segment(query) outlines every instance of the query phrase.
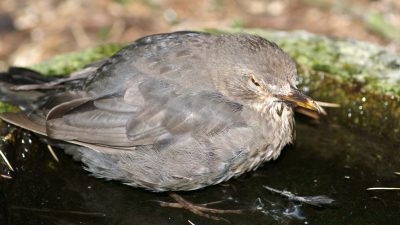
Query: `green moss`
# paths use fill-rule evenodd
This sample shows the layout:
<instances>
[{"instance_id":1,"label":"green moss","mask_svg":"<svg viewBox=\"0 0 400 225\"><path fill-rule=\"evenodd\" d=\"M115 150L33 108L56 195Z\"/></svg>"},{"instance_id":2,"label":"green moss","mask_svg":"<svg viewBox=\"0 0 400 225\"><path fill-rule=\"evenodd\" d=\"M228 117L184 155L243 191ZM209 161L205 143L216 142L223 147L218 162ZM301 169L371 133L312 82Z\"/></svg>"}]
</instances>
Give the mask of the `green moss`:
<instances>
[{"instance_id":1,"label":"green moss","mask_svg":"<svg viewBox=\"0 0 400 225\"><path fill-rule=\"evenodd\" d=\"M19 111L19 108L17 107L6 103L0 102L0 113L3 112L15 112Z\"/></svg>"},{"instance_id":2,"label":"green moss","mask_svg":"<svg viewBox=\"0 0 400 225\"><path fill-rule=\"evenodd\" d=\"M30 67L30 68L39 72L45 75L53 76L56 75L66 75L74 71L78 70L82 68L86 65L93 62L106 58L110 56L119 50L125 45L122 44L108 44L92 48L86 49L80 52L67 53L62 55L56 56L39 64L36 64Z\"/></svg>"}]
</instances>

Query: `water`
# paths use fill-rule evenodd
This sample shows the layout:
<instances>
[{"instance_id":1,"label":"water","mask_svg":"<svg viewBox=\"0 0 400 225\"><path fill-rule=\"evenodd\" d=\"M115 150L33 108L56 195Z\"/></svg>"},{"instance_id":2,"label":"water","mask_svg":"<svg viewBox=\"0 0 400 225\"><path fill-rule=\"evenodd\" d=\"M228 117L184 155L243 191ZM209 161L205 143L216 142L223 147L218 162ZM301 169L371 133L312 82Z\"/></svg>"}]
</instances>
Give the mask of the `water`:
<instances>
[{"instance_id":1,"label":"water","mask_svg":"<svg viewBox=\"0 0 400 225\"><path fill-rule=\"evenodd\" d=\"M267 163L256 171L222 184L194 192L180 193L186 199L196 203L200 203L225 200L211 207L223 209L246 209L242 215L225 214L221 216L232 224L314 224L334 225L343 224L349 225L356 224L380 225L400 224L400 191L367 191L366 188L378 186L400 187L400 176L393 174L400 171L399 155L399 143L390 143L383 137L378 137L368 134L351 131L334 124L312 124L308 119L300 118L297 127L297 141L295 146L288 146L277 161ZM60 161L57 164L45 145L41 143L35 135L15 130L13 140L2 142L1 147L14 168L15 172L11 172L3 162L0 168L3 174L9 174L13 179L0 179L0 224L97 224L225 224L230 224L225 221L215 221L197 216L183 209L165 208L159 206L158 201L173 201L167 194L152 193L120 184L91 177L82 169L82 165L58 149L54 149ZM326 208L320 208L290 201L263 188L264 184L282 190L286 190L301 196L326 195L336 200L336 204ZM2 135L15 128L3 126Z\"/></svg>"}]
</instances>

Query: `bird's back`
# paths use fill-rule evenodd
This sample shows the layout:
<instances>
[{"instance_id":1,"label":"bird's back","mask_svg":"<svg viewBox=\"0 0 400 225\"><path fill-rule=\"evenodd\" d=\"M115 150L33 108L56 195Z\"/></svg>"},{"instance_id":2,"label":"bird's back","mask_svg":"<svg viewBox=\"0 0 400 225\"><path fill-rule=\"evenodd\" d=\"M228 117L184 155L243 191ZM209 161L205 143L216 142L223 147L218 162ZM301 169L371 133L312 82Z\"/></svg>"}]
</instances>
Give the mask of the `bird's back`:
<instances>
[{"instance_id":1,"label":"bird's back","mask_svg":"<svg viewBox=\"0 0 400 225\"><path fill-rule=\"evenodd\" d=\"M216 38L208 33L194 32L176 32L174 33L152 35L142 38L136 41L113 56L102 65L86 82L84 90L91 96L96 98L101 96L120 93L130 87L147 78L154 78L171 82L194 91L203 90L216 90L210 79L209 56L208 52Z\"/></svg>"}]
</instances>

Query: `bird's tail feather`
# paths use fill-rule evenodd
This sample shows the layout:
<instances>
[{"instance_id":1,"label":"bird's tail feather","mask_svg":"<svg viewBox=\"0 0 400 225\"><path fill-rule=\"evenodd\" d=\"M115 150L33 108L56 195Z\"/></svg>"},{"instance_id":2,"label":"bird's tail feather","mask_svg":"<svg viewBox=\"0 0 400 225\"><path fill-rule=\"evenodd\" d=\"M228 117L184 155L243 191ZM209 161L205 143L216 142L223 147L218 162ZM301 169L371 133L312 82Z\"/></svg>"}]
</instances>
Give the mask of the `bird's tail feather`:
<instances>
[{"instance_id":1,"label":"bird's tail feather","mask_svg":"<svg viewBox=\"0 0 400 225\"><path fill-rule=\"evenodd\" d=\"M16 87L26 85L41 85L53 81L58 78L44 76L32 70L24 68L15 67L11 67L7 72L0 72L0 102L3 102L18 106L24 110L29 110L33 108L36 101L42 96L43 96L44 92L37 90L31 90L23 92L15 90Z\"/></svg>"},{"instance_id":2,"label":"bird's tail feather","mask_svg":"<svg viewBox=\"0 0 400 225\"><path fill-rule=\"evenodd\" d=\"M10 67L7 72L0 72L0 82L4 82L9 83L15 85L36 84L39 84L48 82L53 81L57 79L56 77L44 76L41 74L33 70L27 68L17 67Z\"/></svg>"},{"instance_id":3,"label":"bird's tail feather","mask_svg":"<svg viewBox=\"0 0 400 225\"><path fill-rule=\"evenodd\" d=\"M16 67L12 67L6 72L0 73L0 102L3 102L18 106L24 111L33 111L38 107L48 101L48 97L52 96L52 102L57 97L56 92L63 88L65 94L59 98L63 98L67 95L70 95L83 84L85 79L97 69L97 67L88 67L77 72L73 73L66 77L54 77L44 76L39 73L29 69Z\"/></svg>"}]
</instances>

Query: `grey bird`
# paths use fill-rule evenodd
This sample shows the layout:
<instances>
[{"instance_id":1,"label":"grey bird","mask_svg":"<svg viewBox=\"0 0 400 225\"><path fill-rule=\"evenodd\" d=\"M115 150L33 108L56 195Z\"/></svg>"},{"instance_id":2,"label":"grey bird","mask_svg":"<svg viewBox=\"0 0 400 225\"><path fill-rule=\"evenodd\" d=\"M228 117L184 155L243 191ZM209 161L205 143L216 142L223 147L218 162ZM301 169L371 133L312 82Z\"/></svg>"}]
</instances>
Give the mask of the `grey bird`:
<instances>
[{"instance_id":1,"label":"grey bird","mask_svg":"<svg viewBox=\"0 0 400 225\"><path fill-rule=\"evenodd\" d=\"M299 107L321 112L320 106L296 88L298 78L294 61L274 43L260 37L248 34L227 34L215 35L199 32L176 32L143 37L106 60L90 66L66 78L13 87L9 86L7 96L12 100L11 93L17 93L24 90L39 93L37 100L21 103L25 111L17 113L1 113L0 117L6 121L51 139L59 140L65 151L84 163L86 169L96 177L120 181L128 185L158 192L165 191L189 191L220 183L249 171L254 170L264 162L277 158L284 146L292 142L295 137L293 107Z\"/></svg>"}]
</instances>

